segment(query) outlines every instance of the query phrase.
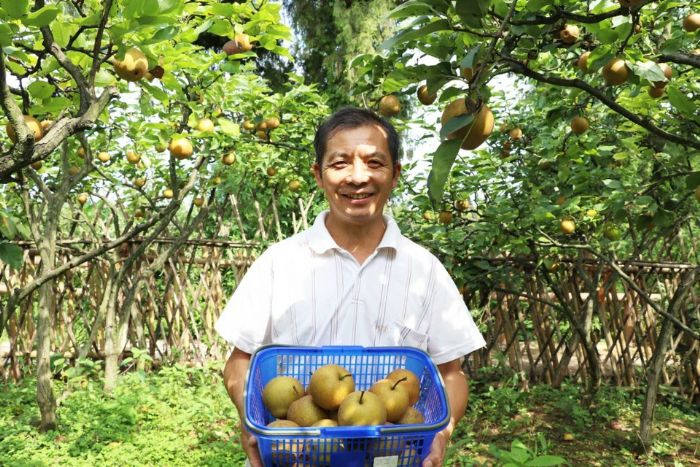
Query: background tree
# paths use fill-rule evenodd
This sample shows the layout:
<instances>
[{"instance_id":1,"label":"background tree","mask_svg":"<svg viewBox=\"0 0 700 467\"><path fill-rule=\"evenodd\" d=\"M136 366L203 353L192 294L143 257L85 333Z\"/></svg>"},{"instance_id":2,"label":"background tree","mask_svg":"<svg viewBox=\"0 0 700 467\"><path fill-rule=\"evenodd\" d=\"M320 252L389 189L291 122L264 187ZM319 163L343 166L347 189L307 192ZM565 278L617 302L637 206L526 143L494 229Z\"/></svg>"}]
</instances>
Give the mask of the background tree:
<instances>
[{"instance_id":1,"label":"background tree","mask_svg":"<svg viewBox=\"0 0 700 467\"><path fill-rule=\"evenodd\" d=\"M375 52L378 45L393 34L393 22L389 20L388 14L399 2L395 0L357 0L353 1L339 0L328 2L313 0L284 0L285 10L290 17L295 34L293 53L304 75L310 82L317 83L322 91L328 93L331 107L336 108L346 104L366 105L368 101L359 94L355 86L355 76L350 64L357 55ZM370 95L369 99L375 99L376 95Z\"/></svg>"}]
</instances>

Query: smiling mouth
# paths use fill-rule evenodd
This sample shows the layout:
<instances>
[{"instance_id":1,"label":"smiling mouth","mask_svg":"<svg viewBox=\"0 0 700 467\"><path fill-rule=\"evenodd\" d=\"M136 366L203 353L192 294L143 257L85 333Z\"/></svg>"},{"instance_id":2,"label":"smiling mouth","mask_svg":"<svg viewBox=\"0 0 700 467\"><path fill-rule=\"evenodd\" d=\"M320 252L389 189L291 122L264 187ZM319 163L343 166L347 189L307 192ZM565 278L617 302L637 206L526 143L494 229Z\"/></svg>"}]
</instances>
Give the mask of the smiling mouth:
<instances>
[{"instance_id":1,"label":"smiling mouth","mask_svg":"<svg viewBox=\"0 0 700 467\"><path fill-rule=\"evenodd\" d=\"M373 194L365 193L362 193L358 194L346 194L343 196L353 199L364 199L369 197Z\"/></svg>"}]
</instances>

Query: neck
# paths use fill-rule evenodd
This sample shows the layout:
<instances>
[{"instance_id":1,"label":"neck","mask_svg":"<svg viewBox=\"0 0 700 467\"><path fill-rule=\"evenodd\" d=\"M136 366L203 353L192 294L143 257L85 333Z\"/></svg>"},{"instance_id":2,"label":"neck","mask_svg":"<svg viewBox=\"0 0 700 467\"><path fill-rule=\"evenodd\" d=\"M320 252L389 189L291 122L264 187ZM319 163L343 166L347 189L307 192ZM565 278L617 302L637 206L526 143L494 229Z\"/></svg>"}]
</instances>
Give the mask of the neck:
<instances>
[{"instance_id":1,"label":"neck","mask_svg":"<svg viewBox=\"0 0 700 467\"><path fill-rule=\"evenodd\" d=\"M326 219L325 224L331 236L338 245L350 253L361 263L373 252L382 240L386 227L383 217L380 217L374 221L368 224L358 224L345 222L329 214Z\"/></svg>"}]
</instances>

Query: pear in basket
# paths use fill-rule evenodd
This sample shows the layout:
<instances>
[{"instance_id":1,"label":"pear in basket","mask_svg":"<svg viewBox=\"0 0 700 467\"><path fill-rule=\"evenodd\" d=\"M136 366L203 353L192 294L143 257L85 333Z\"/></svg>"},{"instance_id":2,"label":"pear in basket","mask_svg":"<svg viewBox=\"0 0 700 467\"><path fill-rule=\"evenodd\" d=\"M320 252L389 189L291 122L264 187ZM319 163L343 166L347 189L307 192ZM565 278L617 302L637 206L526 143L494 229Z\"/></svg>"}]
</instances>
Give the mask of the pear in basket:
<instances>
[{"instance_id":1,"label":"pear in basket","mask_svg":"<svg viewBox=\"0 0 700 467\"><path fill-rule=\"evenodd\" d=\"M314 403L310 395L306 395L291 403L286 415L287 419L293 421L304 428L312 425L320 420L328 418L328 413L323 409Z\"/></svg>"},{"instance_id":2,"label":"pear in basket","mask_svg":"<svg viewBox=\"0 0 700 467\"><path fill-rule=\"evenodd\" d=\"M296 461L299 453L299 447L298 443L290 440L282 440L284 441L273 442L272 444L271 453L272 461L278 464L287 465ZM289 420L276 420L266 425L269 427L288 428L293 427L299 427L299 425Z\"/></svg>"},{"instance_id":3,"label":"pear in basket","mask_svg":"<svg viewBox=\"0 0 700 467\"><path fill-rule=\"evenodd\" d=\"M337 410L341 403L348 394L352 393L355 389L355 383L352 374L342 366L330 364L318 368L312 375L309 384L308 391L317 405L326 410Z\"/></svg>"},{"instance_id":4,"label":"pear in basket","mask_svg":"<svg viewBox=\"0 0 700 467\"><path fill-rule=\"evenodd\" d=\"M304 460L315 466L318 465L331 465L331 455L344 449L341 439L320 439L305 448L305 453ZM331 427L338 426L336 421L328 419L324 419L313 424L312 427Z\"/></svg>"},{"instance_id":5,"label":"pear in basket","mask_svg":"<svg viewBox=\"0 0 700 467\"><path fill-rule=\"evenodd\" d=\"M424 423L424 417L422 413L418 410L412 407L408 407L408 408L402 417L398 420L397 424L420 424Z\"/></svg>"},{"instance_id":6,"label":"pear in basket","mask_svg":"<svg viewBox=\"0 0 700 467\"><path fill-rule=\"evenodd\" d=\"M273 416L277 418L285 418L290 404L304 395L304 390L302 384L295 378L287 376L277 376L269 381L264 387L262 396L264 405Z\"/></svg>"},{"instance_id":7,"label":"pear in basket","mask_svg":"<svg viewBox=\"0 0 700 467\"><path fill-rule=\"evenodd\" d=\"M402 380L404 377L408 379L403 383L408 391L409 397L409 406L413 406L418 401L420 394L420 380L414 373L406 369L397 369L388 374L386 378L395 381Z\"/></svg>"},{"instance_id":8,"label":"pear in basket","mask_svg":"<svg viewBox=\"0 0 700 467\"><path fill-rule=\"evenodd\" d=\"M366 426L381 425L386 422L386 408L378 395L368 391L355 391L347 396L342 402L338 410L338 423L342 426Z\"/></svg>"},{"instance_id":9,"label":"pear in basket","mask_svg":"<svg viewBox=\"0 0 700 467\"><path fill-rule=\"evenodd\" d=\"M409 446L405 449L403 451L399 457L398 464L397 462L397 467L405 467L419 465L420 459L419 455L415 448Z\"/></svg>"},{"instance_id":10,"label":"pear in basket","mask_svg":"<svg viewBox=\"0 0 700 467\"><path fill-rule=\"evenodd\" d=\"M381 399L385 406L387 411L387 420L390 422L396 422L402 417L409 405L409 397L408 388L405 384L408 377L404 377L398 380L383 379L376 382L369 390Z\"/></svg>"}]
</instances>

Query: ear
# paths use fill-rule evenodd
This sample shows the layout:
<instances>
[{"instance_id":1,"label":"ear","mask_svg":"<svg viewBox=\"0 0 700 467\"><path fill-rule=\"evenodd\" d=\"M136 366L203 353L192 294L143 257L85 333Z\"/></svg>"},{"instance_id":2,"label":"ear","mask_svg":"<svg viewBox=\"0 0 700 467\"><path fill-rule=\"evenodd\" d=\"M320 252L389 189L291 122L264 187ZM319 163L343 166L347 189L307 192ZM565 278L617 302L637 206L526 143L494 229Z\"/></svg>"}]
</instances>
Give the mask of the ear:
<instances>
[{"instance_id":1,"label":"ear","mask_svg":"<svg viewBox=\"0 0 700 467\"><path fill-rule=\"evenodd\" d=\"M393 178L392 183L392 188L394 188L397 186L401 171L401 165L402 164L398 163L394 165L394 166L392 178Z\"/></svg>"},{"instance_id":2,"label":"ear","mask_svg":"<svg viewBox=\"0 0 700 467\"><path fill-rule=\"evenodd\" d=\"M322 189L322 182L323 184L322 178L322 174L320 165L316 163L314 163L312 167L317 186Z\"/></svg>"}]
</instances>

